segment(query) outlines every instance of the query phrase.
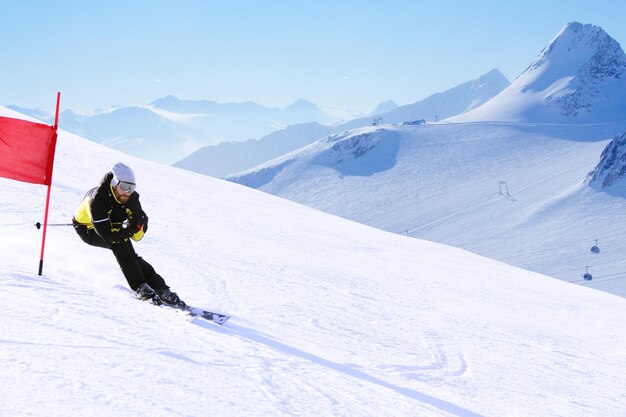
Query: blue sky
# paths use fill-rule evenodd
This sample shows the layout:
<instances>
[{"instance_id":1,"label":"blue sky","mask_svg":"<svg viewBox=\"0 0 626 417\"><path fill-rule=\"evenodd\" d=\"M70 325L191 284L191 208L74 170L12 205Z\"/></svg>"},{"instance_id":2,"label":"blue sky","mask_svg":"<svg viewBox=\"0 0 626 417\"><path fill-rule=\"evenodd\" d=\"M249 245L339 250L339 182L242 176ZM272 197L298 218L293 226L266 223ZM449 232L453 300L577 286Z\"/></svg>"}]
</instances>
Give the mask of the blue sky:
<instances>
[{"instance_id":1,"label":"blue sky","mask_svg":"<svg viewBox=\"0 0 626 417\"><path fill-rule=\"evenodd\" d=\"M0 53L2 57L0 104L53 110L57 90L62 92L62 106L82 113L114 105L144 105L169 94L183 99L234 102L255 101L268 107L284 107L301 97L319 105L368 112L381 102L390 99L406 105L477 77L496 67L512 81L570 20L600 26L623 46L626 41L626 1L541 0L510 1L414 0L361 1L321 0L310 1L194 0L109 0L105 2L24 0L4 3L0 19Z\"/></svg>"}]
</instances>

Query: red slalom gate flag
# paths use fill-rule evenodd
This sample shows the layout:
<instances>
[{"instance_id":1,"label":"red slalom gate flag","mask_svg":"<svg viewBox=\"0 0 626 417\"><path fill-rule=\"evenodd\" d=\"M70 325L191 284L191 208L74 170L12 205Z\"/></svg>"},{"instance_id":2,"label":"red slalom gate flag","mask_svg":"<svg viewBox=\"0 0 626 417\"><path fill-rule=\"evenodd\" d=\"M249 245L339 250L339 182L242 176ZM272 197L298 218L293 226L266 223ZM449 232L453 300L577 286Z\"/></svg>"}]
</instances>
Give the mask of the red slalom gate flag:
<instances>
[{"instance_id":1,"label":"red slalom gate flag","mask_svg":"<svg viewBox=\"0 0 626 417\"><path fill-rule=\"evenodd\" d=\"M7 117L0 116L0 176L20 181L46 185L47 189L40 260L39 265L39 275L42 275L45 244L54 159L56 146L60 99L60 91L57 95L55 121L53 126Z\"/></svg>"},{"instance_id":2,"label":"red slalom gate flag","mask_svg":"<svg viewBox=\"0 0 626 417\"><path fill-rule=\"evenodd\" d=\"M0 176L20 181L38 184L51 185L52 164L56 135L55 127L40 123L31 122L24 120L0 116Z\"/></svg>"}]
</instances>

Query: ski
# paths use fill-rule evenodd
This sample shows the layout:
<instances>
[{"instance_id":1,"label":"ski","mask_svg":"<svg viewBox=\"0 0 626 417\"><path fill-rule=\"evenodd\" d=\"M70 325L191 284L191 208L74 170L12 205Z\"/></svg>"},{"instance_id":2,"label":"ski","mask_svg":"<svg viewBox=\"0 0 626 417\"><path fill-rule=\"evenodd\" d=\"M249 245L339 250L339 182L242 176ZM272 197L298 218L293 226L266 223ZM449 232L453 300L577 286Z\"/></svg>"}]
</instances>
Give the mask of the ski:
<instances>
[{"instance_id":1,"label":"ski","mask_svg":"<svg viewBox=\"0 0 626 417\"><path fill-rule=\"evenodd\" d=\"M213 312L190 306L185 303L181 301L178 305L170 306L170 307L179 309L184 311L192 317L199 317L216 323L222 326L230 317L230 316ZM168 306L164 302L163 305Z\"/></svg>"},{"instance_id":2,"label":"ski","mask_svg":"<svg viewBox=\"0 0 626 417\"><path fill-rule=\"evenodd\" d=\"M173 309L177 309L183 311L193 318L197 318L196 317L211 321L217 324L222 325L228 321L231 316L213 312L205 310L200 308L189 306L185 302L181 301L176 305L172 305L162 302L160 299L157 306L168 307ZM122 286L116 286L116 288L123 290L132 294L136 296L134 292L127 288ZM139 297L138 299L142 301L151 302L151 300L141 300Z\"/></svg>"}]
</instances>

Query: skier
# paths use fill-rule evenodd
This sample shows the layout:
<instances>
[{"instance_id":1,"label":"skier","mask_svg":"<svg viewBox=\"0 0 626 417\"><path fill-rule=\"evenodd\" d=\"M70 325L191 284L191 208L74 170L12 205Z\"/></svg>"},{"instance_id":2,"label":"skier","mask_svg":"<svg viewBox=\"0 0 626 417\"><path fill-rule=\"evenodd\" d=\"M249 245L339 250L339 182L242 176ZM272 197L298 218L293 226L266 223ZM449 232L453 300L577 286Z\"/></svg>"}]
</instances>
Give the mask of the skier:
<instances>
[{"instance_id":1,"label":"skier","mask_svg":"<svg viewBox=\"0 0 626 417\"><path fill-rule=\"evenodd\" d=\"M105 174L99 186L88 191L74 215L72 220L75 230L83 241L90 245L111 250L115 257L131 289L143 300L148 300L157 305L163 303L174 306L182 302L176 293L171 291L163 279L148 262L136 254L130 239L138 242L148 230L148 218L141 206L136 188L135 175L131 168L122 163L116 163L110 172Z\"/></svg>"}]
</instances>

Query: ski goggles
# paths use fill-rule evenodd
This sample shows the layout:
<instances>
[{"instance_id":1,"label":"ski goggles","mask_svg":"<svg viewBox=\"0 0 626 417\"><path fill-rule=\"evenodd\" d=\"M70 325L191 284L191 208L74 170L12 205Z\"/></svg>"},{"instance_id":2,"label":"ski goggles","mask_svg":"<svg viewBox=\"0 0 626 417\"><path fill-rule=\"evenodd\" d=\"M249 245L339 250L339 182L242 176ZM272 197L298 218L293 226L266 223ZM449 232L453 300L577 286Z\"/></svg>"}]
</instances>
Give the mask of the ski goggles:
<instances>
[{"instance_id":1,"label":"ski goggles","mask_svg":"<svg viewBox=\"0 0 626 417\"><path fill-rule=\"evenodd\" d=\"M128 192L132 193L134 192L136 188L136 184L131 183L122 181L120 181L118 185L119 185L121 191L128 193Z\"/></svg>"}]
</instances>

